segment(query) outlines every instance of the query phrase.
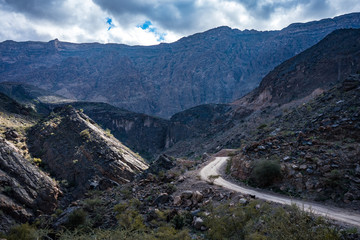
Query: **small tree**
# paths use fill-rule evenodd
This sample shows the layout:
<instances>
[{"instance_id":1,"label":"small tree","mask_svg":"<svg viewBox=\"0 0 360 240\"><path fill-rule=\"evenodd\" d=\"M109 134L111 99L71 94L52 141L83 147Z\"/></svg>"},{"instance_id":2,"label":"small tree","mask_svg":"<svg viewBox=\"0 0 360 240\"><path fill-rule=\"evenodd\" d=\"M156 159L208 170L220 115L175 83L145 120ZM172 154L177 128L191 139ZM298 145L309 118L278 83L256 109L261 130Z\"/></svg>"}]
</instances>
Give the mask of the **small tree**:
<instances>
[{"instance_id":1,"label":"small tree","mask_svg":"<svg viewBox=\"0 0 360 240\"><path fill-rule=\"evenodd\" d=\"M255 184L256 186L265 187L270 185L274 183L274 181L280 178L281 178L281 168L279 163L275 161L269 160L259 160L254 163L254 167L251 174L250 181L251 182Z\"/></svg>"}]
</instances>

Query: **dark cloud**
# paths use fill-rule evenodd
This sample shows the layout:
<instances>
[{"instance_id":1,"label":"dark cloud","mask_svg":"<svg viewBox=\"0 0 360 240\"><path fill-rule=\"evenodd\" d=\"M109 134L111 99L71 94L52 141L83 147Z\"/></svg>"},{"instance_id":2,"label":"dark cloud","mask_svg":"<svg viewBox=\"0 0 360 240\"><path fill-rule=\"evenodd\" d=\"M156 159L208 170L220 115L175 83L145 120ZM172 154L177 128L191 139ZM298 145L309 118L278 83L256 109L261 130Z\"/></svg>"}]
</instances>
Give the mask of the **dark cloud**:
<instances>
[{"instance_id":1,"label":"dark cloud","mask_svg":"<svg viewBox=\"0 0 360 240\"><path fill-rule=\"evenodd\" d=\"M140 0L116 0L93 0L94 3L115 16L120 22L125 23L129 19L128 16L133 14L142 15L156 23L165 29L169 29L175 31L179 31L186 32L187 30L194 31L204 21L203 17L212 18L211 13L216 12L211 3L205 3L200 7L196 5L196 1L192 0L179 0L175 1L159 0L148 1ZM329 14L329 4L327 0L298 0L278 1L274 0L265 2L261 0L223 0L218 3L234 2L243 6L252 17L261 21L267 20L272 18L273 14L276 14L278 10L292 10L298 6L306 8L307 17L322 16Z\"/></svg>"},{"instance_id":2,"label":"dark cloud","mask_svg":"<svg viewBox=\"0 0 360 240\"><path fill-rule=\"evenodd\" d=\"M60 22L66 20L69 14L66 8L64 8L64 1L60 0L2 0L3 4L8 8L13 10L16 12L22 13L32 18L39 19L45 19L51 21Z\"/></svg>"},{"instance_id":3,"label":"dark cloud","mask_svg":"<svg viewBox=\"0 0 360 240\"><path fill-rule=\"evenodd\" d=\"M271 18L272 14L276 12L279 9L290 9L310 0L290 0L283 2L279 2L275 1L263 3L263 1L255 0L230 0L230 1L239 3L239 4L243 5L250 14L254 17L262 20L266 20Z\"/></svg>"},{"instance_id":4,"label":"dark cloud","mask_svg":"<svg viewBox=\"0 0 360 240\"><path fill-rule=\"evenodd\" d=\"M154 37L159 41L174 41L180 37L223 25L241 29L250 28L262 30L280 29L296 21L303 22L325 18L360 10L359 0L210 0L84 0L0 0L0 39L45 39L49 36L58 37L64 36L65 40L74 41L98 41L105 42L114 41L135 44L139 42L143 43L144 36L150 36L149 40L153 45ZM143 29L147 34L134 28L148 21L153 25Z\"/></svg>"},{"instance_id":5,"label":"dark cloud","mask_svg":"<svg viewBox=\"0 0 360 240\"><path fill-rule=\"evenodd\" d=\"M306 1L308 2L304 5L305 9L305 12L307 17L315 17L319 19L331 15L335 14L334 9L331 8L328 0L313 0L311 1Z\"/></svg>"},{"instance_id":6,"label":"dark cloud","mask_svg":"<svg viewBox=\"0 0 360 240\"><path fill-rule=\"evenodd\" d=\"M328 0L291 0L280 2L276 1L272 1L264 3L263 1L255 0L229 0L235 2L236 2L244 6L249 13L254 17L259 19L266 20L271 18L272 14L276 13L278 9L286 10L290 11L299 6L304 8L304 11L308 17L321 17L325 15L330 13L331 8Z\"/></svg>"},{"instance_id":7,"label":"dark cloud","mask_svg":"<svg viewBox=\"0 0 360 240\"><path fill-rule=\"evenodd\" d=\"M142 15L151 20L158 23L163 27L168 29L179 30L183 30L192 26L188 24L198 21L196 14L198 10L195 5L195 1L191 0L179 0L171 2L169 1L155 1L133 0L132 1L126 0L120 0L116 1L112 0L93 0L94 4L95 3L103 9L116 16L117 20L123 23L128 21L128 15Z\"/></svg>"}]
</instances>

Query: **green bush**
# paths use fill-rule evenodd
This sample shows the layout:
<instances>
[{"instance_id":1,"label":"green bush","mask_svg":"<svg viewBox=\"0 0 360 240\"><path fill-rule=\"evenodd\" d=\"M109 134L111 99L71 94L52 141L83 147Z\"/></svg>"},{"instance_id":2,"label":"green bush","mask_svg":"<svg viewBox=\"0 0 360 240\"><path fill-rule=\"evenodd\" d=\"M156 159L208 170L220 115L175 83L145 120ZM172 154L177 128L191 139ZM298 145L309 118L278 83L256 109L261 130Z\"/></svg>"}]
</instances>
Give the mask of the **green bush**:
<instances>
[{"instance_id":1,"label":"green bush","mask_svg":"<svg viewBox=\"0 0 360 240\"><path fill-rule=\"evenodd\" d=\"M110 138L111 137L113 137L113 133L112 135L111 130L107 128L105 131L105 135Z\"/></svg>"},{"instance_id":2,"label":"green bush","mask_svg":"<svg viewBox=\"0 0 360 240\"><path fill-rule=\"evenodd\" d=\"M70 229L74 229L80 226L81 225L85 224L87 217L87 213L82 209L77 209L70 213L67 221L65 225L66 225L66 227Z\"/></svg>"},{"instance_id":3,"label":"green bush","mask_svg":"<svg viewBox=\"0 0 360 240\"><path fill-rule=\"evenodd\" d=\"M284 208L283 206L272 207L265 203L254 201L245 206L241 204L230 206L226 204L221 205L209 211L211 213L205 220L205 224L209 229L207 232L207 238L215 240L225 239L270 240L286 240L290 239L305 240L311 239L314 240L337 240L342 238L339 231L330 226L323 218L313 216L311 213L305 212L295 206L288 207Z\"/></svg>"},{"instance_id":4,"label":"green bush","mask_svg":"<svg viewBox=\"0 0 360 240\"><path fill-rule=\"evenodd\" d=\"M94 197L96 198L92 198L86 199L84 200L85 208L88 210L93 211L100 206L103 202L100 198Z\"/></svg>"},{"instance_id":5,"label":"green bush","mask_svg":"<svg viewBox=\"0 0 360 240\"><path fill-rule=\"evenodd\" d=\"M17 225L11 228L7 237L8 240L35 240L37 239L36 230L31 226L27 223L19 225Z\"/></svg>"},{"instance_id":6,"label":"green bush","mask_svg":"<svg viewBox=\"0 0 360 240\"><path fill-rule=\"evenodd\" d=\"M146 229L146 227L144 224L142 215L138 212L138 207L139 207L141 203L136 199L132 199L126 203L120 203L114 206L114 210L116 214L116 218L117 218L120 225L123 229L132 231L136 230L137 231Z\"/></svg>"},{"instance_id":7,"label":"green bush","mask_svg":"<svg viewBox=\"0 0 360 240\"><path fill-rule=\"evenodd\" d=\"M250 181L252 183L256 185L256 186L265 187L271 185L276 180L280 178L281 178L281 167L279 163L275 161L267 160L259 160L254 163L254 166L251 174Z\"/></svg>"},{"instance_id":8,"label":"green bush","mask_svg":"<svg viewBox=\"0 0 360 240\"><path fill-rule=\"evenodd\" d=\"M90 140L91 139L91 135L90 134L89 129L86 129L80 132L80 136L86 140Z\"/></svg>"}]
</instances>

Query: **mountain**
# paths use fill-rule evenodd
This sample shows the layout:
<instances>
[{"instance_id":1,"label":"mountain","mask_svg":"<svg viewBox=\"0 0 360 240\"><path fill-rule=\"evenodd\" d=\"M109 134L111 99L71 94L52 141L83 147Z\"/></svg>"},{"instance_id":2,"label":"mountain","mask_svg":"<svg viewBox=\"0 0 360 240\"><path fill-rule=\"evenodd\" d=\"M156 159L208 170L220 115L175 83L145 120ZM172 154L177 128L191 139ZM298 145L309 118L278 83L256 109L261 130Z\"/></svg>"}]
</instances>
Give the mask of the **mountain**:
<instances>
[{"instance_id":1,"label":"mountain","mask_svg":"<svg viewBox=\"0 0 360 240\"><path fill-rule=\"evenodd\" d=\"M269 238L342 239L359 239L359 235L354 229L329 223L323 216L317 217L293 206L289 207L265 202L242 192L230 191L215 184L220 175L210 175L207 182L198 177L217 161L209 163L200 171L203 162L211 158L204 152L217 152L214 156L232 156L225 169L229 179L233 178L258 187L303 199L326 202L321 206L330 209L326 204L347 208L344 213L360 209L360 167L359 163L360 119L360 29L344 29L333 31L317 44L282 63L265 76L259 86L242 98L227 104L202 104L174 114L169 120L129 111L104 103L72 100L28 84L8 82L0 84L0 237L8 239L55 239L60 238L73 239L110 238L189 239L193 238L220 239L241 236L251 239ZM51 63L62 62L62 55L39 43L40 48L30 54L34 60L26 59L32 68L40 58ZM300 35L324 23L320 22L290 25L285 31ZM75 48L83 48L83 57L95 46L100 46L97 54L102 52L103 45L92 44L78 45L54 42L57 47L63 44ZM149 159L161 154L150 166L134 150L146 154ZM25 74L26 68L20 65L12 74ZM83 68L84 61L72 61ZM128 72L133 71L123 60ZM191 37L204 37L200 34ZM19 54L19 58L28 56Z\"/></svg>"},{"instance_id":2,"label":"mountain","mask_svg":"<svg viewBox=\"0 0 360 240\"><path fill-rule=\"evenodd\" d=\"M344 29L334 31L317 44L283 63L266 75L258 87L245 96L229 104L230 108L224 112L212 113L212 114L221 116L221 121L206 121L201 125L197 125L197 129L206 129L208 134L205 138L202 134L194 134L195 136L182 141L177 142L174 146L166 150L168 154L179 155L184 155L192 153L192 155L200 155L204 152L208 151L213 152L225 147L230 148L236 148L240 146L249 139L259 137L254 135L258 127L262 125L264 121L276 121L276 117L283 115L290 108L307 102L323 92L340 83L351 74L355 74L360 71L360 30L356 29ZM188 123L191 118L198 123L198 113L202 112L201 108L208 108L217 109L212 105L205 105L197 107L197 113L187 110L174 116L182 114Z\"/></svg>"},{"instance_id":3,"label":"mountain","mask_svg":"<svg viewBox=\"0 0 360 240\"><path fill-rule=\"evenodd\" d=\"M338 83L351 74L360 71L360 30L353 29L336 30L327 36L320 42L307 50L288 60L278 66L265 77L257 88L247 96L233 104L247 106L252 105L256 105L264 107L270 105L284 104L307 97L313 93L320 92L333 86Z\"/></svg>"},{"instance_id":4,"label":"mountain","mask_svg":"<svg viewBox=\"0 0 360 240\"><path fill-rule=\"evenodd\" d=\"M272 181L268 181L265 187L289 195L311 200L320 201L343 207L352 208L357 211L360 207L360 167L359 163L360 119L360 74L355 74L345 78L344 82L325 92L309 102L289 111L274 121L268 121L251 136L257 141L251 140L242 146L241 150L232 158L231 174L235 177L242 180L248 180L256 177L255 169L261 167L261 162L269 164L278 165L281 169L282 178ZM269 167L263 166L263 171L271 171ZM258 185L257 181L253 181L253 185Z\"/></svg>"},{"instance_id":5,"label":"mountain","mask_svg":"<svg viewBox=\"0 0 360 240\"><path fill-rule=\"evenodd\" d=\"M209 103L223 103L230 102L241 97L255 88L263 77L276 66L285 60L312 46L334 30L341 28L360 28L360 13L354 13L329 19L301 24L293 24L280 31L271 31L261 32L253 30L242 31L225 27L221 27L180 39L173 43L147 47L116 44L74 44L54 40L47 43L37 42L23 42L5 41L0 44L0 81L25 82L51 91L70 99L105 102L129 110L168 118L173 114L200 104Z\"/></svg>"},{"instance_id":6,"label":"mountain","mask_svg":"<svg viewBox=\"0 0 360 240\"><path fill-rule=\"evenodd\" d=\"M1 113L0 120L0 205L1 212L0 223L0 232L8 231L11 225L18 223L24 223L41 214L48 214L53 212L58 206L58 199L62 193L55 181L48 176L29 160L29 156L27 152L27 148L24 144L25 139L23 130L34 122L34 111L19 104L5 95L0 94L0 109Z\"/></svg>"},{"instance_id":7,"label":"mountain","mask_svg":"<svg viewBox=\"0 0 360 240\"><path fill-rule=\"evenodd\" d=\"M67 103L74 101L52 93L43 89L25 83L7 82L2 82L0 85L0 92L8 96L17 102L22 104L24 106L30 107L38 113L44 114L48 114L51 110L50 106L54 104Z\"/></svg>"},{"instance_id":8,"label":"mountain","mask_svg":"<svg viewBox=\"0 0 360 240\"><path fill-rule=\"evenodd\" d=\"M142 172L148 168L148 164L137 154L133 152L116 139L108 132L103 130L92 120L83 113L69 106L63 106L53 105L56 99L60 99L59 104L63 104L64 98L58 97L50 103L45 104L50 98L43 98L43 90L27 85L23 86L19 84L7 84L8 88L0 87L2 91L8 91L23 101L29 103L36 103L36 107L40 104L46 109L50 110L46 116L37 112L30 106L25 106L0 92L0 189L0 206L1 210L0 223L0 232L7 232L10 226L31 221L40 215L53 213L57 208L67 206L72 201L84 196L86 192L92 189L101 190L127 183L134 179L135 175ZM33 97L44 101L33 102Z\"/></svg>"},{"instance_id":9,"label":"mountain","mask_svg":"<svg viewBox=\"0 0 360 240\"><path fill-rule=\"evenodd\" d=\"M31 152L33 157L40 158L43 165L51 174L57 178L65 181L65 186L71 189L71 194L76 198L80 196L94 185L98 185L101 183L121 184L126 183L132 180L136 174L148 168L147 164L139 155L134 153L115 138L108 132L104 131L96 125L94 121L81 112L76 110L70 106L66 106L55 109L53 113L46 118L39 122L29 130L27 143Z\"/></svg>"}]
</instances>

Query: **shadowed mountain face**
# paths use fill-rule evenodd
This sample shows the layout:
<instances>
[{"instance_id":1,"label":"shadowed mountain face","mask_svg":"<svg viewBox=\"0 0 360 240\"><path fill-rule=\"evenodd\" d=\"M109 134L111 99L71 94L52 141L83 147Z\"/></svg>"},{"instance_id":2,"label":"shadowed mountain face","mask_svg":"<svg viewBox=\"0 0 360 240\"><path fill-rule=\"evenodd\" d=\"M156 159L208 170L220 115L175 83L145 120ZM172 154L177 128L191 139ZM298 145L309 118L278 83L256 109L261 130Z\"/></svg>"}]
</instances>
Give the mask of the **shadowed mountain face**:
<instances>
[{"instance_id":1,"label":"shadowed mountain face","mask_svg":"<svg viewBox=\"0 0 360 240\"><path fill-rule=\"evenodd\" d=\"M200 154L205 151L215 151L224 147L233 148L239 147L243 141L256 137L253 130L262 125L264 121L269 121L284 114L284 111L290 107L305 103L335 85L338 84L350 75L360 72L360 29L342 29L333 32L317 44L285 62L266 75L258 87L242 98L230 104L231 108L226 111L221 113L221 121L208 121L197 127L207 129L207 136L205 137L200 134L190 139L184 141L180 141L171 148L167 150L169 154L184 154L184 152ZM182 116L182 121L186 120L193 126L195 124L187 119L198 119L197 113L187 110L183 112L175 115L172 119L178 116ZM213 106L215 113L211 113L215 116L220 112ZM196 120L196 124L200 123ZM209 105L204 105L203 108Z\"/></svg>"},{"instance_id":2,"label":"shadowed mountain face","mask_svg":"<svg viewBox=\"0 0 360 240\"><path fill-rule=\"evenodd\" d=\"M62 42L55 40L47 43L35 42L26 42L18 43L11 41L6 41L0 44L0 81L11 81L24 82L41 87L71 99L106 102L129 110L168 118L175 113L205 103L219 103L230 102L246 94L256 87L266 73L285 60L313 45L335 29L352 27L356 28L360 27L360 14L356 13L335 18L303 24L293 24L280 31L263 32L231 29L227 27L222 27L181 39L175 43L146 47L121 45L117 44L75 44Z\"/></svg>"},{"instance_id":3,"label":"shadowed mountain face","mask_svg":"<svg viewBox=\"0 0 360 240\"><path fill-rule=\"evenodd\" d=\"M296 104L305 102L325 90L338 83L348 76L360 70L360 30L353 29L349 30L336 30L317 44L285 62L277 67L266 76L258 87L246 96L230 104L204 104L175 114L168 120L128 111L104 103L84 102L70 102L72 106L81 110L105 129L108 128L112 134L126 145L149 160L154 158L164 151L174 155L198 155L205 151L215 151L223 146L232 147L238 146L242 139L246 138L251 128L244 123L260 125L261 120L281 113L281 107L285 104L291 103ZM69 101L60 97L60 103L45 101L57 97L52 94L37 88L19 84L1 83L0 91L9 94L17 100L24 104L34 103L51 111L55 106L64 102L67 106Z\"/></svg>"},{"instance_id":4,"label":"shadowed mountain face","mask_svg":"<svg viewBox=\"0 0 360 240\"><path fill-rule=\"evenodd\" d=\"M83 113L69 106L55 109L52 114L29 130L28 137L28 142L29 148L33 155L41 159L50 172L56 177L60 179L65 179L71 186L75 188L72 192L73 196L80 196L95 182L107 181L119 183L125 183L131 181L136 174L141 172L148 167L145 161L139 156L126 147L109 133L105 132Z\"/></svg>"},{"instance_id":5,"label":"shadowed mountain face","mask_svg":"<svg viewBox=\"0 0 360 240\"><path fill-rule=\"evenodd\" d=\"M277 67L264 78L257 89L235 103L247 106L251 105L259 107L268 105L285 104L298 99L305 98L313 93L319 93L323 90L328 89L335 84L338 83L351 74L357 73L360 69L360 30L356 29L342 29L333 32L317 44L298 55L286 61Z\"/></svg>"}]
</instances>

